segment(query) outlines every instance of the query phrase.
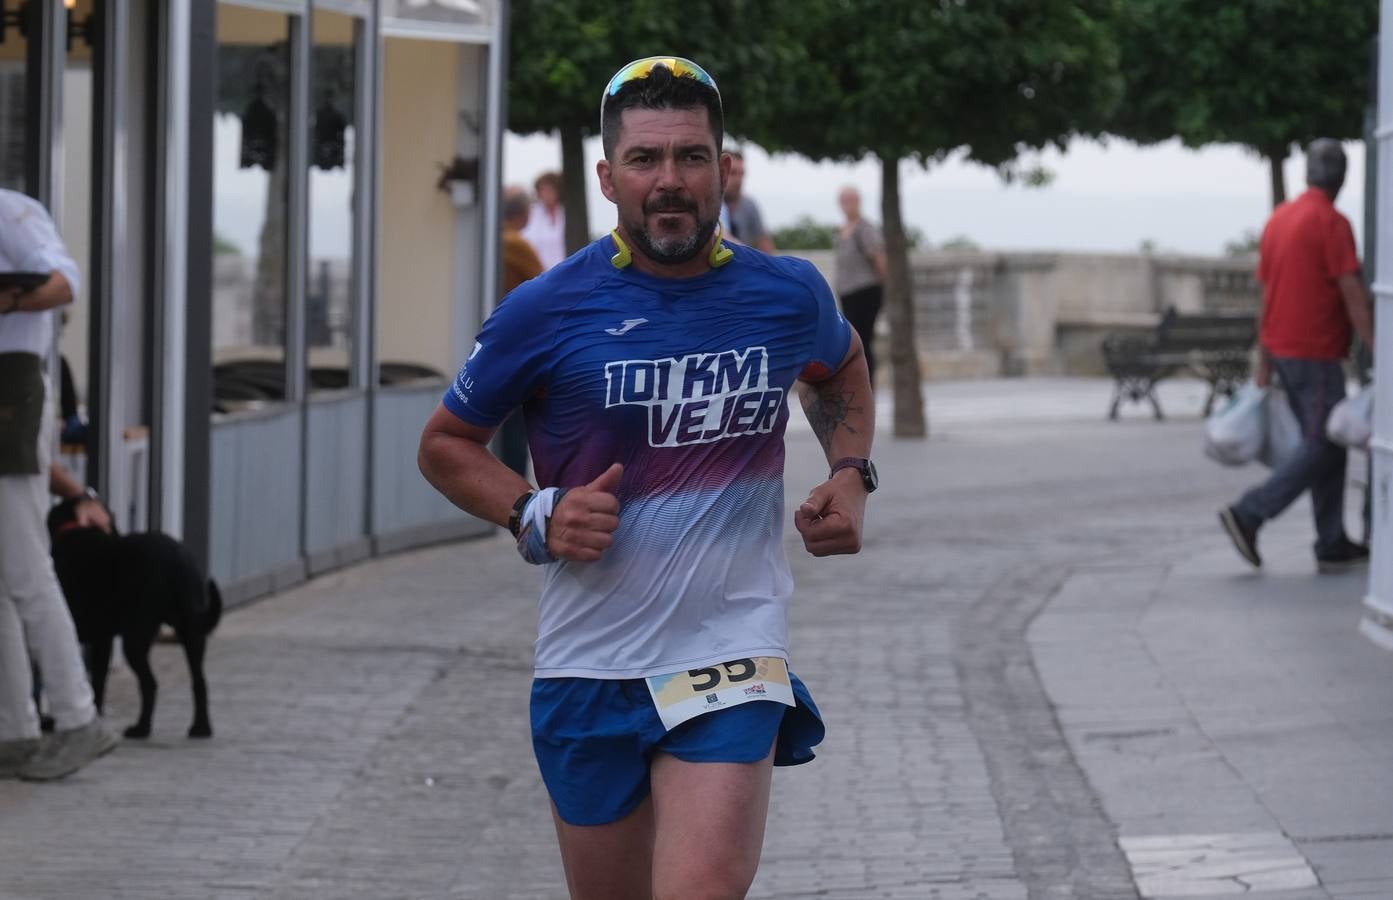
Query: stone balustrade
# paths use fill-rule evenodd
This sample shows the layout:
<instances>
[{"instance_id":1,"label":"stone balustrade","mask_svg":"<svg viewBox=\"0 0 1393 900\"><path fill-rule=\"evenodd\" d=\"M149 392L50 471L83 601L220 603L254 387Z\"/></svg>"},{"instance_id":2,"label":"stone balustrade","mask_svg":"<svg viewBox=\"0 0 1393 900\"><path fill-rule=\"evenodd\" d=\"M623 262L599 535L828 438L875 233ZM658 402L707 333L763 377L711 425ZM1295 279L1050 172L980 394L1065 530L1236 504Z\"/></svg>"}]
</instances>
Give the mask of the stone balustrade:
<instances>
[{"instance_id":1,"label":"stone balustrade","mask_svg":"<svg viewBox=\"0 0 1393 900\"><path fill-rule=\"evenodd\" d=\"M1154 326L1165 309L1172 306L1183 312L1258 312L1260 289L1254 277L1255 257L1213 258L1164 255L962 251L925 251L910 255L920 364L927 378L966 378L1044 374L1100 374L1103 370L1100 342L1107 331ZM831 282L834 261L830 250L795 254L809 258ZM882 316L878 341L886 341L886 316Z\"/></svg>"}]
</instances>

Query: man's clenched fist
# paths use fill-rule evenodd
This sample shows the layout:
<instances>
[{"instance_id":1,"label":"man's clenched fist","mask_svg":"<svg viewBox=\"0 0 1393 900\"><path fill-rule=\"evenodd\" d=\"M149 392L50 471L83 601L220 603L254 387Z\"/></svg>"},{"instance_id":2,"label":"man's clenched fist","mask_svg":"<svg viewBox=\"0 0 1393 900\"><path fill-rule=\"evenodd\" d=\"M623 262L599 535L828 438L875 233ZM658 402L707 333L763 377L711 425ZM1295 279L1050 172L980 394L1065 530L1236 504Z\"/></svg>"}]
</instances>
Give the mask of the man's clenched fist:
<instances>
[{"instance_id":1,"label":"man's clenched fist","mask_svg":"<svg viewBox=\"0 0 1393 900\"><path fill-rule=\"evenodd\" d=\"M818 557L841 554L856 554L861 548L861 539L867 493L855 471L845 468L831 479L817 486L795 512L794 522L809 553Z\"/></svg>"},{"instance_id":2,"label":"man's clenched fist","mask_svg":"<svg viewBox=\"0 0 1393 900\"><path fill-rule=\"evenodd\" d=\"M623 465L616 463L587 485L568 490L553 512L547 534L547 549L555 558L583 562L598 561L613 542L613 533L618 527L619 501L615 495L623 473Z\"/></svg>"}]
</instances>

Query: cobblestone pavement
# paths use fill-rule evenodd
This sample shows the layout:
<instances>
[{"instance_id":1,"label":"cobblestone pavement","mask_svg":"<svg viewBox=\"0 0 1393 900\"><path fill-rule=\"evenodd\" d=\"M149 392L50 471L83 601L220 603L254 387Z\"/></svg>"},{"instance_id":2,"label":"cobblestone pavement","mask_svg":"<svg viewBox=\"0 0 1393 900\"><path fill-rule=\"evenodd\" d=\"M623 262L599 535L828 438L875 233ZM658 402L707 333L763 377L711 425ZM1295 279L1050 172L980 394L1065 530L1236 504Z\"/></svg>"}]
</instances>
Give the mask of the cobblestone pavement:
<instances>
[{"instance_id":1,"label":"cobblestone pavement","mask_svg":"<svg viewBox=\"0 0 1393 900\"><path fill-rule=\"evenodd\" d=\"M885 489L872 499L866 549L859 557L816 561L789 543L799 591L793 608L794 666L822 705L830 730L814 764L778 771L763 864L751 898L1125 898L1248 888L1241 876L1265 865L1297 880L1303 863L1319 884L1246 895L1281 900L1393 896L1393 660L1355 635L1360 580L1309 575L1308 512L1295 510L1263 536L1272 572L1248 576L1214 528L1213 510L1258 473L1222 470L1199 457L1196 421L1102 423L1108 386L1094 380L929 386L935 438L927 444L882 439L877 448ZM177 647L155 648L161 696L151 741L130 743L67 781L42 786L0 781L0 898L564 898L547 807L528 742L526 711L537 580L500 536L376 560L228 614L211 644L208 666L215 737L206 743L183 739L191 708ZM789 500L797 501L822 471L817 445L799 428L789 439ZM110 715L120 725L134 715L134 679L119 665L111 680ZM1196 391L1181 383L1165 397L1168 413L1193 413Z\"/></svg>"}]
</instances>

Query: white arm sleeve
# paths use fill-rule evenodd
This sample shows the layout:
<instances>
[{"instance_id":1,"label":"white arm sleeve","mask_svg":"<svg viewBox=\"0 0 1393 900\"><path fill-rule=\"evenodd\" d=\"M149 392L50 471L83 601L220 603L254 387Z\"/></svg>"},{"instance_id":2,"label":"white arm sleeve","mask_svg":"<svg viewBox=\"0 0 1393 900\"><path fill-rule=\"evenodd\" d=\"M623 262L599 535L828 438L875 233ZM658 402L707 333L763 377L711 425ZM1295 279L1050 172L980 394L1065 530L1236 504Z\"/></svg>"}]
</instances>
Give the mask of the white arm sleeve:
<instances>
[{"instance_id":1,"label":"white arm sleeve","mask_svg":"<svg viewBox=\"0 0 1393 900\"><path fill-rule=\"evenodd\" d=\"M49 272L58 271L69 283L75 297L81 288L78 266L66 249L56 230L52 219L40 204L30 198L5 191L0 198L0 240L6 253L20 271Z\"/></svg>"}]
</instances>

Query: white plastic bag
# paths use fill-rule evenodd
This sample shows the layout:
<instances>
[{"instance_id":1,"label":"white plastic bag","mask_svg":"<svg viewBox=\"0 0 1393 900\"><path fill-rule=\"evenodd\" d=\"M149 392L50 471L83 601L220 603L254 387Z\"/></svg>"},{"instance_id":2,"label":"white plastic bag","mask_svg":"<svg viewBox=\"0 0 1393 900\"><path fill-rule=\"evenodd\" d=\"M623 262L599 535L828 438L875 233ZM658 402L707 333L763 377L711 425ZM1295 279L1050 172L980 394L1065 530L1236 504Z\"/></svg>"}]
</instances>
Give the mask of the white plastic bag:
<instances>
[{"instance_id":1,"label":"white plastic bag","mask_svg":"<svg viewBox=\"0 0 1393 900\"><path fill-rule=\"evenodd\" d=\"M1332 411L1327 423L1327 436L1334 443L1351 448L1366 448L1372 436L1373 426L1374 398L1373 385L1367 385L1356 394L1341 401Z\"/></svg>"},{"instance_id":2,"label":"white plastic bag","mask_svg":"<svg viewBox=\"0 0 1393 900\"><path fill-rule=\"evenodd\" d=\"M1300 451L1304 440L1300 424L1292 410L1285 391L1278 389L1269 389L1266 395L1266 440L1258 459L1265 465L1274 469L1279 468Z\"/></svg>"},{"instance_id":3,"label":"white plastic bag","mask_svg":"<svg viewBox=\"0 0 1393 900\"><path fill-rule=\"evenodd\" d=\"M1204 450L1207 456L1225 465L1241 466L1258 458L1267 442L1267 413L1264 401L1268 391L1250 382L1236 391L1221 408L1214 412L1206 421Z\"/></svg>"}]
</instances>

